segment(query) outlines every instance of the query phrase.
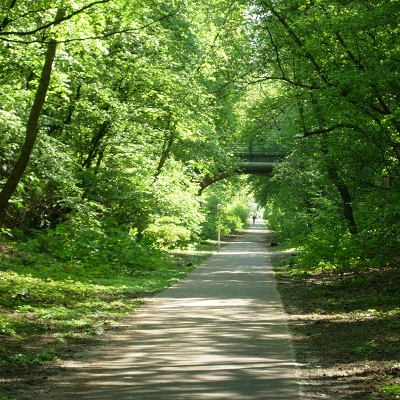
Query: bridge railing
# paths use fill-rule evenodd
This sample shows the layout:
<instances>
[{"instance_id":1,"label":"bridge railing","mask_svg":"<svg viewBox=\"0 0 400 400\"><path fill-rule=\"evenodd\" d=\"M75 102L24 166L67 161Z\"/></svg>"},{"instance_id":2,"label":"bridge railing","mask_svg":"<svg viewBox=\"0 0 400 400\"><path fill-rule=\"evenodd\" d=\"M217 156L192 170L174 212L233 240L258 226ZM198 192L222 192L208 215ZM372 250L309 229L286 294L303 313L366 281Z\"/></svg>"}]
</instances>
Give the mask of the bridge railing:
<instances>
[{"instance_id":1,"label":"bridge railing","mask_svg":"<svg viewBox=\"0 0 400 400\"><path fill-rule=\"evenodd\" d=\"M265 155L278 156L283 156L284 152L276 147L278 146L273 146L265 144L256 144L253 143L249 144L232 144L227 147L232 154L239 157L242 156L261 156Z\"/></svg>"}]
</instances>

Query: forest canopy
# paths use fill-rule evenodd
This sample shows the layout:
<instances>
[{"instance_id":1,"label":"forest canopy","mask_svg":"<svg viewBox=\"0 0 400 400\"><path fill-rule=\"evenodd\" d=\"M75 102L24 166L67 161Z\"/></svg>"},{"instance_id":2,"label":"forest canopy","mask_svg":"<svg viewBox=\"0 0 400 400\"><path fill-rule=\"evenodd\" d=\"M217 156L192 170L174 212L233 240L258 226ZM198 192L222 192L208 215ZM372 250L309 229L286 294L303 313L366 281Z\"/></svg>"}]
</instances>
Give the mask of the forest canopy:
<instances>
[{"instance_id":1,"label":"forest canopy","mask_svg":"<svg viewBox=\"0 0 400 400\"><path fill-rule=\"evenodd\" d=\"M3 240L28 240L39 235L51 249L61 236L77 238L67 253L72 255L83 241L88 248L99 246L101 236L109 238L116 232L135 244L160 247L184 246L191 242L216 236L216 204L223 203L224 227L226 234L242 227L253 208L263 208L268 225L277 232L279 240L302 250L304 266L312 268L322 264L340 271L359 269L375 263L390 262L399 257L399 164L400 160L399 69L399 1L314 0L184 1L133 1L122 0L40 1L2 0L0 11L0 122L0 217ZM275 167L273 177L251 175L245 182L238 172L233 144L261 144L266 152L284 151L286 160ZM224 175L231 177L207 188L198 196L203 178ZM258 205L248 202L250 192L254 193Z\"/></svg>"}]
</instances>

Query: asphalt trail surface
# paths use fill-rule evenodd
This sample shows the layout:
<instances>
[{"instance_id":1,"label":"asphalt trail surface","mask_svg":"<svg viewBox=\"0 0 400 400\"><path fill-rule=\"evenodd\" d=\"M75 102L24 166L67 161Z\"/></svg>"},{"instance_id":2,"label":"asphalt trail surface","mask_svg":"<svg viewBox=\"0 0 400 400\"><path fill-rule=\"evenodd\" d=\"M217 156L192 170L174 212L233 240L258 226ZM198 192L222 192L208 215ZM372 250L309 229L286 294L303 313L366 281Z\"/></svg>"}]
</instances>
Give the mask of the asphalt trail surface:
<instances>
[{"instance_id":1,"label":"asphalt trail surface","mask_svg":"<svg viewBox=\"0 0 400 400\"><path fill-rule=\"evenodd\" d=\"M126 399L147 400L213 399L248 400L296 400L300 399L296 366L291 341L269 258L266 240L268 231L263 222L259 219L255 225L244 231L234 241L223 246L219 254L215 254L182 281L150 300L132 316L122 330L107 335L107 340L86 354L83 360L68 362L65 373L54 383L58 389L47 394L46 398L57 400L81 399L90 400Z\"/></svg>"}]
</instances>

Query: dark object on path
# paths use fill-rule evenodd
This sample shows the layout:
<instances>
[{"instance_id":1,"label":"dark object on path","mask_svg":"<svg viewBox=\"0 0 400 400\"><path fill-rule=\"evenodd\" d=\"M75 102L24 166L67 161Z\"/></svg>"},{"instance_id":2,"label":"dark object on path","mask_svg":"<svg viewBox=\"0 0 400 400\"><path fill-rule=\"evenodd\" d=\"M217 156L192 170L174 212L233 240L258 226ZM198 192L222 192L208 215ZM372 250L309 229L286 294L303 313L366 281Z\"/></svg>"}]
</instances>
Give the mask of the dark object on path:
<instances>
[{"instance_id":1,"label":"dark object on path","mask_svg":"<svg viewBox=\"0 0 400 400\"><path fill-rule=\"evenodd\" d=\"M275 247L279 245L278 244L277 242L271 242L270 245L271 247Z\"/></svg>"}]
</instances>

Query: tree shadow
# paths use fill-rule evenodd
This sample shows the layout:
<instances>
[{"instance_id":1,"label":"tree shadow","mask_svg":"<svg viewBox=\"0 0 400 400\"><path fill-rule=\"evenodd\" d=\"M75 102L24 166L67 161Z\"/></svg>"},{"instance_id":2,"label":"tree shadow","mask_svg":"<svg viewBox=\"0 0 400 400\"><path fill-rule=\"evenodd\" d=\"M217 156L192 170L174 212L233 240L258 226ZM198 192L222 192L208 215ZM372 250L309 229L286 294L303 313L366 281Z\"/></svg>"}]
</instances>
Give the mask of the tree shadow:
<instances>
[{"instance_id":1,"label":"tree shadow","mask_svg":"<svg viewBox=\"0 0 400 400\"><path fill-rule=\"evenodd\" d=\"M212 257L182 281L153 299L130 319L119 333L108 337L109 344L100 347L86 356L86 362L70 362L64 375L54 382L57 389L57 400L80 399L185 399L202 399L293 400L298 399L297 367L294 360L290 336L275 284L273 271L267 266L267 256L264 243L258 243L258 231L254 237L242 236L225 247L221 253Z\"/></svg>"}]
</instances>

